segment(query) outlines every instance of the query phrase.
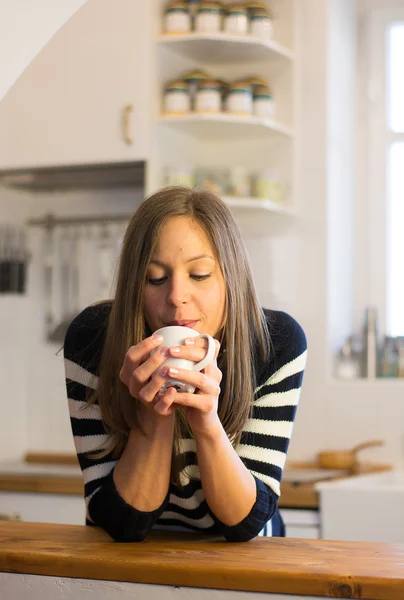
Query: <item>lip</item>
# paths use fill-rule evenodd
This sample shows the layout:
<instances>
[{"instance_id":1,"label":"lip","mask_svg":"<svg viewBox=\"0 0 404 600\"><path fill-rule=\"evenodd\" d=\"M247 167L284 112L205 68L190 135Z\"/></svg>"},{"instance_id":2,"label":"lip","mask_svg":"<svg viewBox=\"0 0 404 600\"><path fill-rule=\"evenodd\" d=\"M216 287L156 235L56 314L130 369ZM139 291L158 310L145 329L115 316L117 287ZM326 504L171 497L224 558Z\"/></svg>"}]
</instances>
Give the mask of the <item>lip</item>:
<instances>
[{"instance_id":1,"label":"lip","mask_svg":"<svg viewBox=\"0 0 404 600\"><path fill-rule=\"evenodd\" d=\"M196 320L176 320L169 322L165 325L170 326L182 326L191 328L195 328L193 327L199 322Z\"/></svg>"}]
</instances>

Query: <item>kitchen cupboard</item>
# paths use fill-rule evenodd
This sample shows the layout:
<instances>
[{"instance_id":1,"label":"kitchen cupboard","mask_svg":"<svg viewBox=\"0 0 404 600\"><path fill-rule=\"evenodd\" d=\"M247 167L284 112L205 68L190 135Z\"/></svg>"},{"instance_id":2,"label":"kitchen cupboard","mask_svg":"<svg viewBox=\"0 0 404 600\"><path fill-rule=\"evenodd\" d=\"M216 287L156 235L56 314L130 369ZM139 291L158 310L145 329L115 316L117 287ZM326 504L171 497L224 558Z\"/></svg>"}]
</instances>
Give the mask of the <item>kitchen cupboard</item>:
<instances>
[{"instance_id":1,"label":"kitchen cupboard","mask_svg":"<svg viewBox=\"0 0 404 600\"><path fill-rule=\"evenodd\" d=\"M288 215L295 213L295 169L296 33L298 18L294 0L284 0L276 5L273 38L263 40L250 35L232 35L221 31L216 34L195 32L183 35L164 35L163 17L166 0L116 0L113 9L109 0L89 0L53 38L24 73L0 105L0 130L4 133L0 147L0 169L21 169L32 167L139 161L146 161L146 194L172 181L166 173L194 171L198 168L224 170L245 183L255 177L271 178L283 187L283 202L276 201L268 195L222 193L228 203L239 210L266 210ZM275 115L265 118L254 115L229 114L223 110L218 114L198 113L176 116L163 114L163 99L166 83L196 69L202 69L216 79L228 83L251 77L267 81L276 105Z\"/></svg>"},{"instance_id":2,"label":"kitchen cupboard","mask_svg":"<svg viewBox=\"0 0 404 600\"><path fill-rule=\"evenodd\" d=\"M0 104L0 169L7 169L42 166L146 160L149 156L150 97L151 24L151 2L142 0L89 0L56 34L33 61Z\"/></svg>"}]
</instances>

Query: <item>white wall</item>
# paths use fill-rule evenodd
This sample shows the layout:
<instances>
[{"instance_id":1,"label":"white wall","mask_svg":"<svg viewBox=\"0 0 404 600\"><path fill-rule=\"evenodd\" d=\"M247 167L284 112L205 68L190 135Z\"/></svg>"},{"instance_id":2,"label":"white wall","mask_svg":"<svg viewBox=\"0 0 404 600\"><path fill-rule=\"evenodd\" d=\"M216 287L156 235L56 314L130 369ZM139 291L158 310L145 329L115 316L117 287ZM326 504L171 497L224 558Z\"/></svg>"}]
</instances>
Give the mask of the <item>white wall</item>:
<instances>
[{"instance_id":1,"label":"white wall","mask_svg":"<svg viewBox=\"0 0 404 600\"><path fill-rule=\"evenodd\" d=\"M0 101L28 65L58 30L87 0L69 0L69 2L57 2L51 0L0 0L0 38L1 42L0 65Z\"/></svg>"},{"instance_id":2,"label":"white wall","mask_svg":"<svg viewBox=\"0 0 404 600\"><path fill-rule=\"evenodd\" d=\"M28 237L32 259L29 266L29 282L27 295L21 296L0 296L0 325L2 334L0 338L0 412L5 418L0 419L0 456L4 460L21 456L28 449L55 451L74 451L67 407L62 354L56 354L62 344L49 343L45 337L43 267L43 229L33 226ZM141 190L111 190L100 193L74 192L47 195L11 192L0 188L0 211L2 223L25 223L28 219L41 217L50 212L56 216L114 214L128 214L134 211L141 197ZM97 228L88 229L81 231L80 254L81 292L79 300L81 309L99 298ZM56 319L60 314L59 284L57 271L54 292L54 311ZM110 230L119 242L120 231L117 226Z\"/></svg>"}]
</instances>

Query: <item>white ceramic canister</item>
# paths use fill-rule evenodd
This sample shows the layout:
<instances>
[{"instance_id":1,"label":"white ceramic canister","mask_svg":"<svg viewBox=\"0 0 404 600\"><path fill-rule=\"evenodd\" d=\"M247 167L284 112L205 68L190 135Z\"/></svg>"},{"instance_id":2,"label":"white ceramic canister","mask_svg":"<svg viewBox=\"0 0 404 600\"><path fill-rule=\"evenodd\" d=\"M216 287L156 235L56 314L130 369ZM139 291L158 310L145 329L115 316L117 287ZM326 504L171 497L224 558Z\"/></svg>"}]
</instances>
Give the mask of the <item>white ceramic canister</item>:
<instances>
[{"instance_id":1,"label":"white ceramic canister","mask_svg":"<svg viewBox=\"0 0 404 600\"><path fill-rule=\"evenodd\" d=\"M191 108L191 102L189 89L187 83L183 80L176 80L171 82L166 86L164 96L164 114L186 114L190 112Z\"/></svg>"},{"instance_id":2,"label":"white ceramic canister","mask_svg":"<svg viewBox=\"0 0 404 600\"><path fill-rule=\"evenodd\" d=\"M273 118L275 114L275 103L272 95L269 90L266 86L259 86L254 89L253 94L253 112L255 116L265 118Z\"/></svg>"},{"instance_id":3,"label":"white ceramic canister","mask_svg":"<svg viewBox=\"0 0 404 600\"><path fill-rule=\"evenodd\" d=\"M199 83L212 77L209 74L199 69L195 69L184 74L182 78L188 85L189 90L191 99L191 110L195 110L195 103L197 90Z\"/></svg>"},{"instance_id":4,"label":"white ceramic canister","mask_svg":"<svg viewBox=\"0 0 404 600\"><path fill-rule=\"evenodd\" d=\"M213 33L220 32L222 28L222 9L219 3L211 1L202 1L196 10L194 28L196 32L205 33Z\"/></svg>"},{"instance_id":5,"label":"white ceramic canister","mask_svg":"<svg viewBox=\"0 0 404 600\"><path fill-rule=\"evenodd\" d=\"M222 103L221 87L219 82L209 79L199 83L196 94L195 101L195 108L196 112L202 112L217 113L221 111Z\"/></svg>"},{"instance_id":6,"label":"white ceramic canister","mask_svg":"<svg viewBox=\"0 0 404 600\"><path fill-rule=\"evenodd\" d=\"M251 86L244 82L237 82L230 85L228 91L226 101L226 112L243 115L251 115L253 107L252 93Z\"/></svg>"},{"instance_id":7,"label":"white ceramic canister","mask_svg":"<svg viewBox=\"0 0 404 600\"><path fill-rule=\"evenodd\" d=\"M224 31L229 34L240 35L238 34L244 35L248 33L249 21L247 14L247 11L243 4L239 3L235 3L226 7L226 11L224 21Z\"/></svg>"},{"instance_id":8,"label":"white ceramic canister","mask_svg":"<svg viewBox=\"0 0 404 600\"><path fill-rule=\"evenodd\" d=\"M250 15L250 31L251 35L255 36L263 40L268 40L272 38L273 34L273 23L271 18L268 12L260 9L252 9Z\"/></svg>"},{"instance_id":9,"label":"white ceramic canister","mask_svg":"<svg viewBox=\"0 0 404 600\"><path fill-rule=\"evenodd\" d=\"M179 34L192 32L192 19L190 10L186 2L175 1L177 2L170 2L166 8L164 16L164 32L167 34Z\"/></svg>"}]
</instances>

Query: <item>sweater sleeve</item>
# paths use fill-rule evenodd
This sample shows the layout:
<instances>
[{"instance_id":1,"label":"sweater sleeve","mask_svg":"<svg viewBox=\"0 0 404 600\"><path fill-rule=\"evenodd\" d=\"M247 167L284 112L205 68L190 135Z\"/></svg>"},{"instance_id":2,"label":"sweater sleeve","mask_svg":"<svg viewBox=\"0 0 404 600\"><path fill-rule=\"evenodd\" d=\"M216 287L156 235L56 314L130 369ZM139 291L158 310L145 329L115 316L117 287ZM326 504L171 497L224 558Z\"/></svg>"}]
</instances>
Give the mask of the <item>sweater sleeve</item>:
<instances>
[{"instance_id":1,"label":"sweater sleeve","mask_svg":"<svg viewBox=\"0 0 404 600\"><path fill-rule=\"evenodd\" d=\"M245 519L235 526L227 526L215 519L227 541L248 541L258 534L275 513L280 493L280 484L301 389L307 353L307 343L304 331L294 319L285 313L275 312L276 320L272 337L273 347L272 357L268 365L261 370L259 385L255 388L252 412L244 427L240 443L236 449L238 454L255 479L257 491L255 504Z\"/></svg>"},{"instance_id":2,"label":"sweater sleeve","mask_svg":"<svg viewBox=\"0 0 404 600\"><path fill-rule=\"evenodd\" d=\"M108 436L103 423L99 405L87 403L89 395L97 388L99 363L101 357L109 311L109 307L104 304L88 307L73 320L67 331L64 344L64 357L66 385L71 425L78 459L84 477L84 492L86 507L86 524L100 526L116 541L140 541L144 539L168 503L169 493L161 506L153 512L142 512L127 504L117 491L113 479L113 472L118 460L110 454L99 459L93 456L108 446Z\"/></svg>"}]
</instances>

